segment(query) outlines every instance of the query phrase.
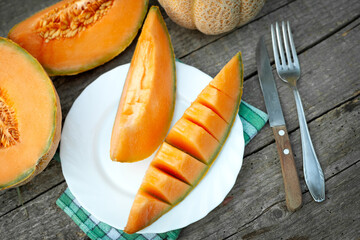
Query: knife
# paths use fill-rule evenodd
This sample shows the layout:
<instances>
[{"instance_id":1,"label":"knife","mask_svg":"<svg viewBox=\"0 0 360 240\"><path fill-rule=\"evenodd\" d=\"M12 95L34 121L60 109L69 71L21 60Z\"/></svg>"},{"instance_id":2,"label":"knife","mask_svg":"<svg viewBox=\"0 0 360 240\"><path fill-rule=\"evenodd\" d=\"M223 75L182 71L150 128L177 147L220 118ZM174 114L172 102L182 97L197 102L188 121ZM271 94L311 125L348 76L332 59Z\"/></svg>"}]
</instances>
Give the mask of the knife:
<instances>
[{"instance_id":1,"label":"knife","mask_svg":"<svg viewBox=\"0 0 360 240\"><path fill-rule=\"evenodd\" d=\"M266 109L268 113L270 126L272 128L276 143L281 165L284 185L287 208L291 211L295 211L301 207L302 203L302 194L298 176L291 146L278 95L267 50L263 35L257 44L256 55L257 67L260 85L264 97Z\"/></svg>"}]
</instances>

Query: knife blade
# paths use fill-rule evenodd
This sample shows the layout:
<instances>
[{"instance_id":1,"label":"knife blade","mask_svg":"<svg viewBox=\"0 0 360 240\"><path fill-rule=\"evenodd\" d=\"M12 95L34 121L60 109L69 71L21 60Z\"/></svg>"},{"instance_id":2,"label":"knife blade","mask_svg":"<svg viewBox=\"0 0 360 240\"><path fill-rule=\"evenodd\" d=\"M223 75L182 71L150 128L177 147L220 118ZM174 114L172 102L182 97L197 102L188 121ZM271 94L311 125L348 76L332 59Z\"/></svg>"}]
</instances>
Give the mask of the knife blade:
<instances>
[{"instance_id":1,"label":"knife blade","mask_svg":"<svg viewBox=\"0 0 360 240\"><path fill-rule=\"evenodd\" d=\"M280 102L274 78L272 73L272 69L263 35L257 44L256 53L256 58L259 81L264 98L266 109L268 113L270 126L272 128L277 147L278 154L279 154L284 184L286 202L287 208L291 211L295 211L301 207L302 203L302 194L292 150Z\"/></svg>"}]
</instances>

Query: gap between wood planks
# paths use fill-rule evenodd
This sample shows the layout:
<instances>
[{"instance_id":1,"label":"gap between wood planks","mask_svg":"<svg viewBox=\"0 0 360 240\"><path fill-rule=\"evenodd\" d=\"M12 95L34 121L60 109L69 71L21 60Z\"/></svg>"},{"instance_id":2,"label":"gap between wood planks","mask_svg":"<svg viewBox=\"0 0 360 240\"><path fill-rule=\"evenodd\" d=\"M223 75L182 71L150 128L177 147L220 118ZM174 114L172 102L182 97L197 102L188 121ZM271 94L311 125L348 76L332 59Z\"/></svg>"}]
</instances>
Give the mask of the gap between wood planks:
<instances>
[{"instance_id":1,"label":"gap between wood planks","mask_svg":"<svg viewBox=\"0 0 360 240\"><path fill-rule=\"evenodd\" d=\"M57 187L65 182L65 179L54 185L42 192L23 202L23 205L19 205L12 209L4 213L5 214L0 215L0 219L6 215L20 208L25 208L27 207L26 204L34 200L40 196L48 192ZM25 209L24 210L25 212Z\"/></svg>"}]
</instances>

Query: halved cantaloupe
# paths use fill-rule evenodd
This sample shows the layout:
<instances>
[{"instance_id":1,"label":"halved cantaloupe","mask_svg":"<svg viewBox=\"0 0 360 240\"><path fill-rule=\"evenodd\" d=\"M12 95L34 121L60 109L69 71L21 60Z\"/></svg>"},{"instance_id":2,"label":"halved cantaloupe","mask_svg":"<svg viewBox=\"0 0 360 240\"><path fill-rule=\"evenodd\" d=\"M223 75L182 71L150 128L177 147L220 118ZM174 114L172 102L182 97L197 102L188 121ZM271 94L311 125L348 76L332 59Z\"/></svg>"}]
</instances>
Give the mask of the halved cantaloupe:
<instances>
[{"instance_id":1,"label":"halved cantaloupe","mask_svg":"<svg viewBox=\"0 0 360 240\"><path fill-rule=\"evenodd\" d=\"M0 151L0 190L9 188L21 185L29 181L44 169L53 156L59 143L61 130L61 111L60 102L56 91L51 81L42 67L32 56L19 46L8 39L0 38Z\"/></svg>"},{"instance_id":2,"label":"halved cantaloupe","mask_svg":"<svg viewBox=\"0 0 360 240\"><path fill-rule=\"evenodd\" d=\"M141 26L147 10L148 0L63 0L37 13L13 27L7 36L31 53L43 66L49 75L73 75L96 67L110 60L119 54L132 42Z\"/></svg>"},{"instance_id":3,"label":"halved cantaloupe","mask_svg":"<svg viewBox=\"0 0 360 240\"><path fill-rule=\"evenodd\" d=\"M155 221L186 197L189 192L196 186L205 175L220 151L226 139L235 120L242 96L243 68L241 54L237 53L232 59L199 95L190 108L202 103L198 99L208 99L212 104L210 108L205 108L203 116L201 112L198 113L198 121L188 121L190 110L178 121L170 131L165 141L160 148L150 166L151 170L146 173L130 212L127 224L124 231L131 234L136 232L146 227ZM223 136L219 141L209 133L207 129L211 128L210 119L214 118L213 114L208 113L208 109L215 110L214 114L223 113L220 107L225 106L227 112L233 114L226 120L226 127L223 131ZM181 176L178 181L182 181L186 178L195 181L187 188L180 188L176 191L168 190L163 186L171 185L173 178L169 179L154 175L158 174L162 176L167 173L174 177ZM192 155L191 161L198 159L206 163L204 169L200 169L196 171L189 170L186 174L188 167L183 168L183 164L177 161L184 161L184 165L188 165L189 157L187 153ZM150 203L154 197L164 201L164 205L162 210L158 207L158 203L154 206ZM151 184L152 194L147 197L138 195ZM228 99L225 104L231 103L233 105L225 105L218 99ZM161 185L153 184L155 179L161 179ZM176 158L175 163L163 159L168 157L170 159ZM154 208L157 210L155 214L149 214ZM212 94L207 94L209 87ZM156 167L160 171L153 171ZM230 88L235 86L236 90ZM209 116L208 120L204 116ZM141 197L142 204L139 203ZM216 88L211 85L215 84Z\"/></svg>"},{"instance_id":4,"label":"halved cantaloupe","mask_svg":"<svg viewBox=\"0 0 360 240\"><path fill-rule=\"evenodd\" d=\"M175 68L175 60L172 46L168 32L164 21L158 8L152 6L145 21L145 22L134 53L121 97L112 133L110 154L112 160L123 162L132 162L141 160L151 155L159 146L164 139L170 126L174 110L175 100L176 77Z\"/></svg>"}]
</instances>

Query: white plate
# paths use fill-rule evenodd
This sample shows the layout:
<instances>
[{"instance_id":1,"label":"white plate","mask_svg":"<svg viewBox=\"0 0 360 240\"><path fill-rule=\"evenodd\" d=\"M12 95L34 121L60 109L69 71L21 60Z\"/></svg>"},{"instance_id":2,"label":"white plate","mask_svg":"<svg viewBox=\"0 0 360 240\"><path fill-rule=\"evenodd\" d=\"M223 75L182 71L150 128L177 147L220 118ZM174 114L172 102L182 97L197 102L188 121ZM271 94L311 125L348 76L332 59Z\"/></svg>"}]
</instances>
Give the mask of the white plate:
<instances>
[{"instance_id":1,"label":"white plate","mask_svg":"<svg viewBox=\"0 0 360 240\"><path fill-rule=\"evenodd\" d=\"M104 74L87 87L76 100L68 114L63 129L60 150L60 154L63 173L70 190L81 205L99 220L119 229L124 229L132 203L147 168L154 155L142 161L134 163L121 163L110 161L110 137L120 97L129 66L127 63ZM221 203L233 186L242 165L244 148L243 129L238 115L229 136L220 154L207 174L195 189L179 204L147 228L143 229L140 233L160 233L184 227L202 218ZM195 68L182 63L176 62L177 80L176 105L173 120L171 126L182 116L185 110L212 78Z\"/></svg>"}]
</instances>

